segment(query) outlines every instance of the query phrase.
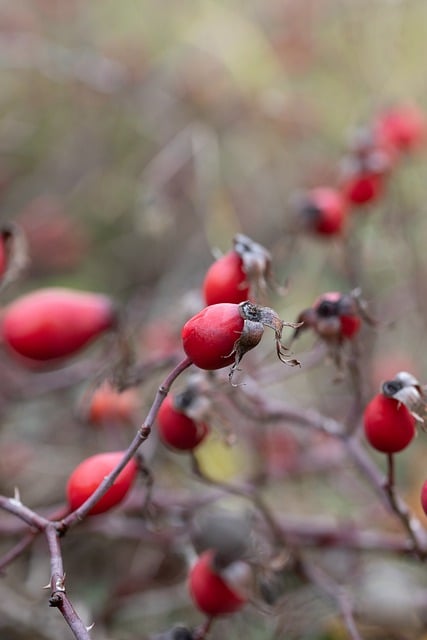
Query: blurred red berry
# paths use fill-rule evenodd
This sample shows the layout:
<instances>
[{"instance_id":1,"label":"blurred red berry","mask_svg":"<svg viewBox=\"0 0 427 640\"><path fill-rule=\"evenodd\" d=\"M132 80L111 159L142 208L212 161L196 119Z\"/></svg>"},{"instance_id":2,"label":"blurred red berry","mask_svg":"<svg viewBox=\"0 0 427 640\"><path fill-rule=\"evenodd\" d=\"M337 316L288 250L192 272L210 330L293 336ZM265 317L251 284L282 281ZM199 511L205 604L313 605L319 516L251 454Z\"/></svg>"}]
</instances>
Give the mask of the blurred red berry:
<instances>
[{"instance_id":1,"label":"blurred red berry","mask_svg":"<svg viewBox=\"0 0 427 640\"><path fill-rule=\"evenodd\" d=\"M379 140L383 140L387 144L391 145L400 152L404 152L409 151L419 146L425 141L427 128L427 123L426 116L418 106L414 104L408 103L390 107L378 115L374 125L376 134Z\"/></svg>"},{"instance_id":2,"label":"blurred red berry","mask_svg":"<svg viewBox=\"0 0 427 640\"><path fill-rule=\"evenodd\" d=\"M361 322L354 299L349 295L343 294L339 292L327 292L318 297L312 307L300 314L300 319L306 323L307 327L312 327L322 338L342 338L351 339L359 330Z\"/></svg>"},{"instance_id":3,"label":"blurred red berry","mask_svg":"<svg viewBox=\"0 0 427 640\"><path fill-rule=\"evenodd\" d=\"M107 381L95 389L90 399L87 414L87 419L91 424L99 426L113 424L132 424L135 418L139 403L137 393L135 389L129 389L119 392Z\"/></svg>"},{"instance_id":4,"label":"blurred red berry","mask_svg":"<svg viewBox=\"0 0 427 640\"><path fill-rule=\"evenodd\" d=\"M338 190L328 187L318 187L310 190L306 193L296 196L295 201L295 206L299 220L304 228L317 234L326 236L339 234L343 231L347 216L347 206L345 200L342 195Z\"/></svg>"},{"instance_id":5,"label":"blurred red berry","mask_svg":"<svg viewBox=\"0 0 427 640\"><path fill-rule=\"evenodd\" d=\"M123 457L124 451L97 454L86 459L77 466L69 477L66 488L66 493L69 506L72 511L80 507L95 491L107 475L111 473ZM108 511L122 501L132 486L137 473L137 465L132 458L117 477L113 484L88 513L94 515Z\"/></svg>"},{"instance_id":6,"label":"blurred red berry","mask_svg":"<svg viewBox=\"0 0 427 640\"><path fill-rule=\"evenodd\" d=\"M61 288L47 288L34 291L15 300L6 308L2 319L1 330L4 343L14 352L26 358L40 361L44 361L73 355L107 330L113 328L117 319L114 305L110 299L104 295Z\"/></svg>"},{"instance_id":7,"label":"blurred red berry","mask_svg":"<svg viewBox=\"0 0 427 640\"><path fill-rule=\"evenodd\" d=\"M377 200L382 196L384 189L384 175L379 173L375 173L362 170L360 173L356 173L345 178L342 183L342 192L345 199L352 205L362 205L370 203Z\"/></svg>"},{"instance_id":8,"label":"blurred red berry","mask_svg":"<svg viewBox=\"0 0 427 640\"><path fill-rule=\"evenodd\" d=\"M204 422L197 422L188 416L174 405L174 396L167 396L161 406L157 417L159 436L164 444L174 449L184 451L190 451L194 449L199 445L209 432L209 427Z\"/></svg>"},{"instance_id":9,"label":"blurred red berry","mask_svg":"<svg viewBox=\"0 0 427 640\"><path fill-rule=\"evenodd\" d=\"M246 601L244 597L229 586L219 573L215 571L213 564L214 554L213 550L208 550L200 555L190 572L189 579L189 589L192 597L196 605L201 611L209 616L216 616L234 613L243 607Z\"/></svg>"}]
</instances>

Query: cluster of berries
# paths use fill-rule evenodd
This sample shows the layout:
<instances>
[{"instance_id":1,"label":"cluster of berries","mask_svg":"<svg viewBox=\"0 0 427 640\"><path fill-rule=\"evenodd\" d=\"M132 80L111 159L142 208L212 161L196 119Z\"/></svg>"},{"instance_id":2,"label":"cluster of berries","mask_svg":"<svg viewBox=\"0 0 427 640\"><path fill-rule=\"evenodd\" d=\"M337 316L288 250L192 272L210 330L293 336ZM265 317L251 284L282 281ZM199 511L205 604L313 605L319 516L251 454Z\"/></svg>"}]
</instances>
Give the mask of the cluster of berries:
<instances>
[{"instance_id":1,"label":"cluster of berries","mask_svg":"<svg viewBox=\"0 0 427 640\"><path fill-rule=\"evenodd\" d=\"M209 371L230 367L230 377L245 354L259 344L266 327L272 329L278 358L285 363L299 364L289 357L281 338L284 327L294 328L296 337L301 330L310 329L326 342L341 345L343 341L353 339L360 329L361 317L357 295L329 292L322 295L293 322L283 322L272 308L257 305L255 301L272 281L271 256L266 249L241 233L234 238L233 249L213 263L205 275L202 290L206 306L184 324L181 335L183 348L189 362L202 370ZM77 353L107 331L116 330L118 323L118 312L111 299L105 295L47 287L13 300L2 312L0 333L2 342L24 365L60 361ZM416 147L425 135L424 119L415 107L403 106L381 114L367 132L355 138L339 190L320 188L308 192L300 202L302 215L309 226L320 234L341 233L349 204L358 205L373 201L382 191L384 179L401 154ZM402 371L382 386L382 391L367 406L364 418L365 436L376 450L390 454L403 450L413 440L419 408L424 406L424 390L415 378ZM157 418L159 435L166 445L177 451L193 451L209 433L209 403L203 401L197 381L191 380L183 391L167 396L161 405ZM210 616L232 613L244 605L246 598L227 581L228 568L217 566L214 550L207 548L199 557L190 574L190 590L198 607ZM70 511L76 510L90 497L104 479L123 459L124 451L97 454L86 459L70 475L66 490ZM93 393L87 417L94 423L131 421L135 410L135 398L117 391L106 382ZM88 513L94 515L107 511L122 501L131 488L137 474L137 462L131 459L112 485ZM7 273L9 256L5 235L0 240L0 280ZM427 514L427 484L422 491L422 504Z\"/></svg>"},{"instance_id":2,"label":"cluster of berries","mask_svg":"<svg viewBox=\"0 0 427 640\"><path fill-rule=\"evenodd\" d=\"M391 107L377 114L372 123L357 128L350 141L348 150L339 165L338 186L319 186L294 195L293 203L296 214L298 227L321 236L334 236L342 234L346 229L349 212L377 201L384 193L388 178L404 155L418 148L426 138L427 124L424 114L416 105L408 103Z\"/></svg>"}]
</instances>

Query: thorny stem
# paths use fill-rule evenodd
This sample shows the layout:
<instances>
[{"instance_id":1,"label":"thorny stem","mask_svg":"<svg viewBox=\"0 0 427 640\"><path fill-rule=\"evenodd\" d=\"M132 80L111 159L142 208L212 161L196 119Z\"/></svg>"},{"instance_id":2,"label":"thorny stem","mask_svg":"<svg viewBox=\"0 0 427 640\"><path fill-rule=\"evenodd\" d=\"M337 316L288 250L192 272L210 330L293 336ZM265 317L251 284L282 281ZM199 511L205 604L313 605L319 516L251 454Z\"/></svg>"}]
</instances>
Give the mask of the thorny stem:
<instances>
[{"instance_id":1,"label":"thorny stem","mask_svg":"<svg viewBox=\"0 0 427 640\"><path fill-rule=\"evenodd\" d=\"M157 414L160 407L170 388L177 377L187 368L193 363L187 356L179 363L165 379L158 389L153 402L145 420L139 428L134 438L118 464L112 471L102 482L94 492L81 506L66 517L61 521L57 523L58 531L64 534L66 530L85 518L91 509L113 484L116 478L135 454L140 446L149 436Z\"/></svg>"},{"instance_id":2,"label":"thorny stem","mask_svg":"<svg viewBox=\"0 0 427 640\"><path fill-rule=\"evenodd\" d=\"M84 624L76 612L66 593L65 586L65 576L61 551L58 534L54 523L50 523L45 529L45 533L47 540L50 554L51 574L50 584L51 588L51 595L49 599L49 607L58 608L75 636L76 640L90 640L89 630Z\"/></svg>"},{"instance_id":3,"label":"thorny stem","mask_svg":"<svg viewBox=\"0 0 427 640\"><path fill-rule=\"evenodd\" d=\"M31 527L39 531L44 531L50 522L48 519L44 518L22 504L19 497L12 498L8 498L5 496L0 496L0 508L16 516L25 522Z\"/></svg>"},{"instance_id":4,"label":"thorny stem","mask_svg":"<svg viewBox=\"0 0 427 640\"><path fill-rule=\"evenodd\" d=\"M259 420L292 420L294 424L316 429L340 441L350 457L377 492L385 504L401 521L410 537L410 541L397 538L389 539L376 532L350 532L344 527L315 530L311 522L309 532L304 525L277 520L258 493L255 484L248 483L238 486L213 481L206 477L193 456L193 469L199 478L215 487L216 491L230 493L249 500L262 515L271 534L278 544L297 547L308 544L318 547L331 545L366 550L378 548L404 553L414 553L423 561L427 556L427 533L396 492L393 455L388 456L388 471L386 479L364 449L356 435L348 437L342 424L315 411L295 409L280 401L267 399L255 382L248 378L244 388L233 394L233 400L242 412ZM78 509L60 520L49 519L39 515L23 505L18 495L14 498L0 497L0 508L18 517L32 529L3 559L3 566L24 550L38 533L44 532L48 542L51 561L51 590L50 605L59 609L77 640L90 640L89 632L75 611L65 592L63 566L59 538L67 529L81 521L112 484L117 476L149 435L157 413L172 384L181 373L193 363L186 357L170 372L158 389L146 418L125 453L120 463L85 503ZM337 602L352 640L360 640L348 597L333 580L316 572L311 579L332 596ZM209 620L196 632L195 640L204 640L213 621Z\"/></svg>"},{"instance_id":5,"label":"thorny stem","mask_svg":"<svg viewBox=\"0 0 427 640\"><path fill-rule=\"evenodd\" d=\"M65 620L70 627L76 640L90 640L89 632L66 595L64 582L65 578L59 536L64 534L68 528L80 522L88 513L93 506L105 493L128 462L135 454L139 447L148 437L160 406L176 378L193 363L189 358L184 358L167 376L158 389L153 402L145 420L139 429L120 462L115 468L104 480L93 494L81 507L59 521L50 520L41 516L22 504L18 493L14 498L0 497L0 508L13 514L32 527L31 535L35 535L39 532L44 532L48 543L51 562L51 596L49 600L49 605L59 609ZM22 550L27 546L21 541Z\"/></svg>"}]
</instances>

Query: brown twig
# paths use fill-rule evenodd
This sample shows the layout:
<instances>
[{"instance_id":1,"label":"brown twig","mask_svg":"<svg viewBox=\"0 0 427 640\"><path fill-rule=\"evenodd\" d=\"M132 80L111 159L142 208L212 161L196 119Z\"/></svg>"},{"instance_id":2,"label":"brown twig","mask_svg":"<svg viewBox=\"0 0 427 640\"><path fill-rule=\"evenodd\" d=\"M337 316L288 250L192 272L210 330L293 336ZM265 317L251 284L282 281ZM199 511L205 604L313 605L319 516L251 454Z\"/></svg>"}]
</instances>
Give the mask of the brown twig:
<instances>
[{"instance_id":1,"label":"brown twig","mask_svg":"<svg viewBox=\"0 0 427 640\"><path fill-rule=\"evenodd\" d=\"M192 364L191 360L186 357L179 363L165 379L158 389L153 402L146 418L138 430L134 438L125 452L120 462L102 482L89 498L77 509L60 521L56 523L58 530L63 534L71 527L84 519L92 508L113 484L117 477L127 464L134 456L141 445L149 436L157 414L160 407L170 388L177 377L187 368Z\"/></svg>"}]
</instances>

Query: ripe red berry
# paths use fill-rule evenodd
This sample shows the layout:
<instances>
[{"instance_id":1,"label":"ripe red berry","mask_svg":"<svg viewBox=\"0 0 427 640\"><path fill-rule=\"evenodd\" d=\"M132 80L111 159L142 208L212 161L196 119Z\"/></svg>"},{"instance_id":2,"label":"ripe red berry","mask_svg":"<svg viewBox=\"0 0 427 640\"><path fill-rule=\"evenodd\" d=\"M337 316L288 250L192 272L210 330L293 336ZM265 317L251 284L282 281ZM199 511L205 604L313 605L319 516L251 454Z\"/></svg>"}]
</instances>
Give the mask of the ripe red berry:
<instances>
[{"instance_id":1,"label":"ripe red berry","mask_svg":"<svg viewBox=\"0 0 427 640\"><path fill-rule=\"evenodd\" d=\"M97 454L86 459L77 466L69 477L66 489L67 500L71 510L77 509L89 498L98 487L106 476L114 469L123 457L123 451ZM133 458L127 464L104 495L94 506L90 511L88 515L94 515L107 511L122 501L133 484L137 471L137 466Z\"/></svg>"},{"instance_id":2,"label":"ripe red berry","mask_svg":"<svg viewBox=\"0 0 427 640\"><path fill-rule=\"evenodd\" d=\"M97 388L93 393L90 399L87 411L87 419L91 424L99 426L110 424L128 424L133 422L138 406L138 399L135 389L127 389L121 392L117 391L107 380Z\"/></svg>"},{"instance_id":3,"label":"ripe red berry","mask_svg":"<svg viewBox=\"0 0 427 640\"><path fill-rule=\"evenodd\" d=\"M252 304L246 301L240 304L222 303L208 306L187 321L182 330L183 347L187 355L195 365L202 369L209 370L219 369L233 363L232 374L245 353L256 346L261 340L265 326L272 328L275 334L276 350L278 357L284 362L291 365L300 364L295 360L286 358L284 354L285 348L281 342L283 326L295 326L295 324L282 321L272 309Z\"/></svg>"},{"instance_id":4,"label":"ripe red berry","mask_svg":"<svg viewBox=\"0 0 427 640\"><path fill-rule=\"evenodd\" d=\"M425 140L427 129L427 122L424 113L414 104L408 103L394 106L379 114L374 125L377 138L392 146L399 152L405 152L413 149L419 146Z\"/></svg>"},{"instance_id":5,"label":"ripe red berry","mask_svg":"<svg viewBox=\"0 0 427 640\"><path fill-rule=\"evenodd\" d=\"M158 427L160 437L164 444L175 449L183 451L189 451L194 449L205 437L209 430L208 426L202 422L197 422L188 416L181 410L176 407L172 396L167 396L161 406L157 417Z\"/></svg>"},{"instance_id":6,"label":"ripe red berry","mask_svg":"<svg viewBox=\"0 0 427 640\"><path fill-rule=\"evenodd\" d=\"M1 329L3 339L6 345L22 356L35 360L44 361L73 355L105 331L112 328L116 322L116 314L112 301L104 295L59 288L45 288L25 295L11 303L4 312Z\"/></svg>"},{"instance_id":7,"label":"ripe red berry","mask_svg":"<svg viewBox=\"0 0 427 640\"><path fill-rule=\"evenodd\" d=\"M217 304L222 302L239 303L251 298L253 293L266 288L267 284L271 279L271 257L269 252L261 245L242 234L237 234L233 239L233 250L215 261L207 271L203 284L203 293L207 305Z\"/></svg>"},{"instance_id":8,"label":"ripe red berry","mask_svg":"<svg viewBox=\"0 0 427 640\"><path fill-rule=\"evenodd\" d=\"M366 438L373 448L384 453L395 453L400 451L409 445L415 434L415 418L402 402L393 398L380 393L375 396L369 403L365 409L364 416L364 429Z\"/></svg>"},{"instance_id":9,"label":"ripe red berry","mask_svg":"<svg viewBox=\"0 0 427 640\"><path fill-rule=\"evenodd\" d=\"M234 249L214 262L208 270L203 283L203 293L206 304L210 305L224 302L235 303L237 304L249 298L249 287L245 273L243 269L243 263L242 259Z\"/></svg>"},{"instance_id":10,"label":"ripe red berry","mask_svg":"<svg viewBox=\"0 0 427 640\"><path fill-rule=\"evenodd\" d=\"M317 187L296 198L296 209L300 220L305 228L320 235L333 235L340 234L343 230L347 216L347 208L346 203L342 195L338 190L328 187Z\"/></svg>"},{"instance_id":11,"label":"ripe red berry","mask_svg":"<svg viewBox=\"0 0 427 640\"><path fill-rule=\"evenodd\" d=\"M353 205L363 205L375 201L382 196L384 189L384 175L378 173L362 170L359 172L348 176L343 180L342 191L344 198Z\"/></svg>"},{"instance_id":12,"label":"ripe red berry","mask_svg":"<svg viewBox=\"0 0 427 640\"><path fill-rule=\"evenodd\" d=\"M237 611L243 607L246 601L244 597L229 586L223 577L214 570L213 563L214 554L212 550L208 550L200 555L190 572L189 579L189 587L191 595L197 607L204 613L210 616L215 616L233 613Z\"/></svg>"},{"instance_id":13,"label":"ripe red berry","mask_svg":"<svg viewBox=\"0 0 427 640\"><path fill-rule=\"evenodd\" d=\"M187 321L182 330L183 347L187 355L195 365L202 369L213 370L225 367L233 363L235 359L235 344L242 333L244 324L244 319L239 312L239 304L221 303L207 307Z\"/></svg>"}]
</instances>

